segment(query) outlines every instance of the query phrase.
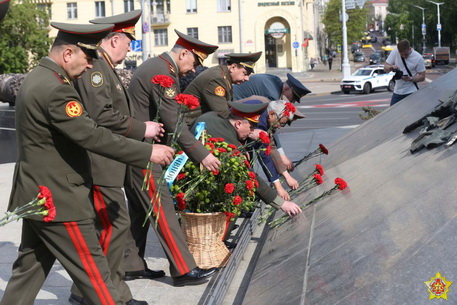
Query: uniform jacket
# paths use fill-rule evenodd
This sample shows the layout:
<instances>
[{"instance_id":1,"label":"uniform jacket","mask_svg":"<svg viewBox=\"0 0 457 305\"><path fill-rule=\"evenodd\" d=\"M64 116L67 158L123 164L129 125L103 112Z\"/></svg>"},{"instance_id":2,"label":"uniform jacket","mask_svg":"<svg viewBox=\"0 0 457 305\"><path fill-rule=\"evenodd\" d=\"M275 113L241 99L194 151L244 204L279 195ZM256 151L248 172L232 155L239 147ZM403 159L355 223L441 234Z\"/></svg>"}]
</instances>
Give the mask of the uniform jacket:
<instances>
[{"instance_id":1,"label":"uniform jacket","mask_svg":"<svg viewBox=\"0 0 457 305\"><path fill-rule=\"evenodd\" d=\"M99 55L99 59L93 59L93 68L86 73L79 79L74 81L75 88L81 96L84 107L91 118L101 126L108 128L114 133L127 137L139 140L143 139L146 127L144 123L136 120L132 118L131 105L131 100L126 89L122 86L122 82L116 72L109 56L104 50L100 48ZM124 179L126 171L126 165L117 161L95 154L90 154L92 166L93 183L96 185L114 187L122 187L124 184Z\"/></svg>"},{"instance_id":2,"label":"uniform jacket","mask_svg":"<svg viewBox=\"0 0 457 305\"><path fill-rule=\"evenodd\" d=\"M279 77L274 75L268 74L255 74L249 77L249 81L233 86L233 96L234 100L237 100L250 97L250 96L255 95L267 97L270 100L276 100L280 99L282 95L283 83Z\"/></svg>"},{"instance_id":3,"label":"uniform jacket","mask_svg":"<svg viewBox=\"0 0 457 305\"><path fill-rule=\"evenodd\" d=\"M196 96L200 102L200 107L193 110L187 115L187 122L189 126L197 117L206 112L213 111L221 113L229 109L228 101L232 101L233 97L232 88L232 81L227 65L220 65L208 69L199 74L187 87L184 93Z\"/></svg>"},{"instance_id":4,"label":"uniform jacket","mask_svg":"<svg viewBox=\"0 0 457 305\"><path fill-rule=\"evenodd\" d=\"M194 127L198 122L206 122L206 129L207 133L213 137L219 137L224 138L225 142L238 146L242 145L241 144L238 139L237 134L235 128L231 124L229 120L221 117L215 112L207 112L196 119ZM259 177L257 177L259 183L259 187L257 188L256 193L265 203L270 204L273 202L280 205L284 202L278 195L277 197L277 192L268 185L269 184Z\"/></svg>"},{"instance_id":5,"label":"uniform jacket","mask_svg":"<svg viewBox=\"0 0 457 305\"><path fill-rule=\"evenodd\" d=\"M132 77L128 90L132 98L135 118L141 121L153 120L155 117L159 101L162 100L159 112L161 121L167 134L172 134L175 130L178 115L179 105L175 100L176 95L180 93L179 74L178 68L171 57L167 52L163 52L160 56L149 59L142 64L135 72ZM190 132L186 124L184 123L183 129L178 141L179 145L192 161L199 163L210 153ZM167 75L174 79L174 85L170 88L164 88L157 84L152 83L152 79L157 75ZM167 135L160 144L168 144Z\"/></svg>"},{"instance_id":6,"label":"uniform jacket","mask_svg":"<svg viewBox=\"0 0 457 305\"><path fill-rule=\"evenodd\" d=\"M18 149L18 158L15 168L13 180L13 185L8 208L9 212L18 206L22 206L36 197L39 184L48 187L52 193L57 215L54 221L75 221L94 217L93 208L90 195L92 184L90 162L87 150L136 166L145 168L149 160L152 148L150 144L132 140L113 134L107 129L98 126L88 115L82 106L80 97L70 82L66 73L61 67L49 58L45 57L40 62L38 66L30 72L22 85L16 101L16 129ZM42 216L31 216L36 220L42 220Z\"/></svg>"}]
</instances>

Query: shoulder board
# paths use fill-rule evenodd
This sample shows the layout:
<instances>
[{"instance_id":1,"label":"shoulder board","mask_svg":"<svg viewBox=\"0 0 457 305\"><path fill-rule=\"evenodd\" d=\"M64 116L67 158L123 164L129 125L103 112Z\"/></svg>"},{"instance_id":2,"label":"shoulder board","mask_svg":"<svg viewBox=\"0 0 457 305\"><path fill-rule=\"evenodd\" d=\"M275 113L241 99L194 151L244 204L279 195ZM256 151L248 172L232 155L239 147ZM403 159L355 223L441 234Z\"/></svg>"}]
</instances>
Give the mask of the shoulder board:
<instances>
[{"instance_id":1,"label":"shoulder board","mask_svg":"<svg viewBox=\"0 0 457 305\"><path fill-rule=\"evenodd\" d=\"M56 72L54 72L54 74L59 81L63 84L71 85L70 84L70 80L64 76Z\"/></svg>"}]
</instances>

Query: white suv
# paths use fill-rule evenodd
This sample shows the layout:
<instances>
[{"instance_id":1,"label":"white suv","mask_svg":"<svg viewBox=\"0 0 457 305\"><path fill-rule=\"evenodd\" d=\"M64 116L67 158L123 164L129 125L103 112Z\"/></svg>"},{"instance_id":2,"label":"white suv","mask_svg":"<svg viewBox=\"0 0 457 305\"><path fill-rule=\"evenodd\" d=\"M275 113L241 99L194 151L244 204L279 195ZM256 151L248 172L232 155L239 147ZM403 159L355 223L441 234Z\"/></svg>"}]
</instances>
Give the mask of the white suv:
<instances>
[{"instance_id":1,"label":"white suv","mask_svg":"<svg viewBox=\"0 0 457 305\"><path fill-rule=\"evenodd\" d=\"M393 72L385 73L383 65L372 65L359 69L349 77L342 80L340 84L341 89L343 93L348 94L352 91L361 91L366 94L370 93L376 89L382 88L386 88L390 91L393 91L395 85L395 81L392 78L395 73Z\"/></svg>"}]
</instances>

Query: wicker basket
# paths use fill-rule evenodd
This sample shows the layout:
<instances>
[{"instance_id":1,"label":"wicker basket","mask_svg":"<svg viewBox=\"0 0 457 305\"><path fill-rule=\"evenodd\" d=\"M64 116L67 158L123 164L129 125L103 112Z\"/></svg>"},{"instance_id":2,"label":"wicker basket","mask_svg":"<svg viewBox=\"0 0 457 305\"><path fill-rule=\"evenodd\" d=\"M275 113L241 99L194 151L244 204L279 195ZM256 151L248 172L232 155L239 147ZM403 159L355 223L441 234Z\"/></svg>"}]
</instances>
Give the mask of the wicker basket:
<instances>
[{"instance_id":1,"label":"wicker basket","mask_svg":"<svg viewBox=\"0 0 457 305\"><path fill-rule=\"evenodd\" d=\"M181 212L182 219L181 222L182 229L189 247L190 251L193 255L196 262L197 266L204 269L224 267L230 257L230 253L222 240L226 226L226 222L227 216L223 213L191 213Z\"/></svg>"}]
</instances>

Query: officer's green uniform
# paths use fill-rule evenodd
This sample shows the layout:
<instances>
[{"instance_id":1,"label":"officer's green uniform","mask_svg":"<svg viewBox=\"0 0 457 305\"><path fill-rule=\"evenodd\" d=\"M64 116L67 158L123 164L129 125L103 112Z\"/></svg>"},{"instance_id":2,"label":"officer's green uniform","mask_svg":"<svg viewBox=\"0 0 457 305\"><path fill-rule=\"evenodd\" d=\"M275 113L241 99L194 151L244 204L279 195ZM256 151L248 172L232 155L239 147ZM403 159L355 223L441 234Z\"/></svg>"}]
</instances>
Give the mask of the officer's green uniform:
<instances>
[{"instance_id":1,"label":"officer's green uniform","mask_svg":"<svg viewBox=\"0 0 457 305\"><path fill-rule=\"evenodd\" d=\"M10 0L0 0L0 22L2 21L6 14L8 10L10 2Z\"/></svg>"},{"instance_id":2,"label":"officer's green uniform","mask_svg":"<svg viewBox=\"0 0 457 305\"><path fill-rule=\"evenodd\" d=\"M190 94L198 98L201 106L189 112L186 117L186 121L188 125L191 125L194 120L203 113L210 111L221 113L228 110L228 102L233 100L232 81L228 67L232 63L241 64L247 71L249 75L252 72L256 62L260 57L262 52L255 53L231 53L226 55L228 58L227 65L219 65L208 69L199 74L187 87L184 92L186 94Z\"/></svg>"},{"instance_id":3,"label":"officer's green uniform","mask_svg":"<svg viewBox=\"0 0 457 305\"><path fill-rule=\"evenodd\" d=\"M223 117L216 112L212 111L203 114L195 120L194 127L199 122L206 122L206 132L213 137L219 138L223 138L227 143L239 146L242 144L238 138L236 130L230 122L228 118ZM230 103L232 110L238 110L237 115L242 116L249 117L249 120L255 122L253 114L259 114L265 110L268 104L248 104L254 100L250 98L245 99ZM264 180L258 177L259 186L256 191L256 193L262 201L278 209L284 203L284 199L278 196L276 191L269 186ZM258 117L256 119L258 123Z\"/></svg>"},{"instance_id":4,"label":"officer's green uniform","mask_svg":"<svg viewBox=\"0 0 457 305\"><path fill-rule=\"evenodd\" d=\"M132 299L132 295L128 286L124 281L123 254L130 226L129 216L122 188L124 184L127 166L117 161L95 154L90 153L94 188L93 192L95 209L98 217L96 225L101 245L109 264L112 281L123 301L126 302ZM132 118L130 99L127 92L117 74L109 54L100 46L98 53L98 59L93 59L93 68L83 75L81 79L75 80L74 85L81 97L85 108L91 118L99 125L109 129L114 133L141 141L144 137L146 128L145 124ZM89 21L100 24L111 23L115 25L112 32L126 33L130 39L134 39L131 32L141 15L141 10L136 10L123 14ZM71 293L82 296L73 284Z\"/></svg>"},{"instance_id":5,"label":"officer's green uniform","mask_svg":"<svg viewBox=\"0 0 457 305\"><path fill-rule=\"evenodd\" d=\"M172 277L177 277L186 274L197 266L193 257L189 250L176 216L172 199L165 184L158 186L156 184L162 172L162 167L157 164L153 164L153 179L149 182L151 186L149 192L141 191L144 175L142 169L132 169L133 187L125 186L131 220L131 231L136 243L127 245L125 256L125 271L136 271L145 269L145 263L143 259L148 227L143 225L145 217L145 211L150 205L156 189L161 188L161 209L158 224L157 234L170 263L170 272ZM128 90L132 97L135 114L135 118L141 121L153 120L156 115L157 108L160 100L160 120L167 134L175 131L179 105L174 98L180 93L178 66L168 52L164 52L160 56L149 59L138 68L133 75ZM185 122L178 143L191 160L198 163L208 156L209 152L189 131ZM193 52L201 60L216 50L217 46L209 45L176 31L180 38L176 43ZM169 88L165 88L151 81L157 75L165 75L171 77L175 83ZM161 143L169 143L166 136Z\"/></svg>"},{"instance_id":6,"label":"officer's green uniform","mask_svg":"<svg viewBox=\"0 0 457 305\"><path fill-rule=\"evenodd\" d=\"M24 219L22 237L18 257L13 266L13 273L5 290L1 304L6 305L16 304L31 305L56 259L62 264L86 299L92 304L123 304L111 281L107 262L97 238L93 221L95 216L92 201L92 182L90 162L87 150L139 167L145 167L151 155L152 148L150 144L135 141L113 134L107 129L98 126L87 114L82 105L80 97L71 84L68 76L63 68L50 58L42 58L39 64L27 77L22 85L16 101L16 129L19 155L15 168L13 184L8 210L12 212L17 206L22 206L36 196L38 185L47 186L52 193L57 215L53 222L44 222L41 217L35 216ZM114 25L83 25L51 23L60 30L56 39L74 45L84 46L86 54L94 54L95 44L112 29Z\"/></svg>"}]
</instances>

